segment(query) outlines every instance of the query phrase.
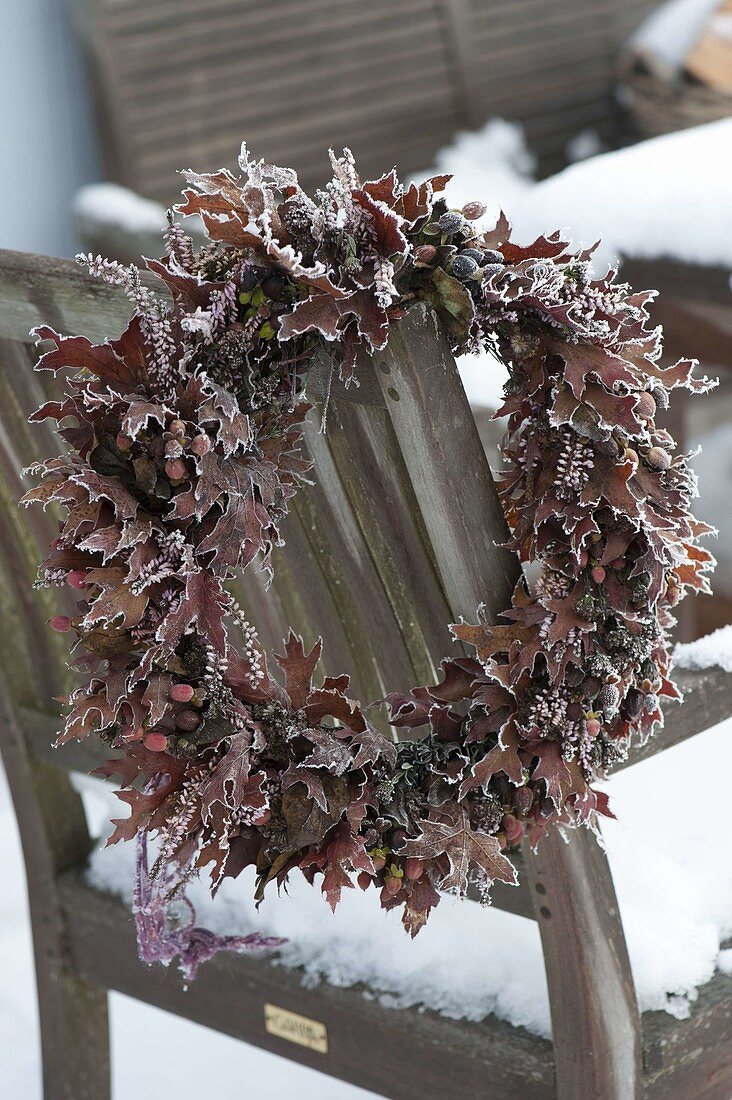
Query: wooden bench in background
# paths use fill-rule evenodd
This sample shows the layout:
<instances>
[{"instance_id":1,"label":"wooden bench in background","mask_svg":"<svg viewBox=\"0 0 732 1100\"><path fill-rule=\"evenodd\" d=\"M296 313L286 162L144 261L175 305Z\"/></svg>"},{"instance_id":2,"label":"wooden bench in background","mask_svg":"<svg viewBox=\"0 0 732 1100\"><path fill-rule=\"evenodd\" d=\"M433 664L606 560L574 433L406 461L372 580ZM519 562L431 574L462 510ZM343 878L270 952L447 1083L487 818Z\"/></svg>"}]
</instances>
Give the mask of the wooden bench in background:
<instances>
[{"instance_id":1,"label":"wooden bench in background","mask_svg":"<svg viewBox=\"0 0 732 1100\"><path fill-rule=\"evenodd\" d=\"M102 755L94 742L49 748L57 726L48 701L67 682L65 645L46 626L64 591L32 592L35 569L51 534L52 518L15 506L22 490L20 469L58 446L48 427L29 427L25 418L40 403L45 376L34 374L29 328L43 320L68 333L82 332L96 339L119 334L129 311L123 295L86 277L72 262L0 252L0 599L3 628L0 744L14 800L25 855L35 950L46 1100L104 1100L109 1088L107 990L117 990L396 1100L549 1100L728 1100L732 1090L732 977L717 975L701 990L687 1021L654 1011L639 1017L611 873L604 854L589 831L577 831L566 844L555 833L535 853L520 852L521 887L496 893L495 904L538 921L544 950L553 1025L553 1044L491 1017L480 1023L459 1022L415 1010L386 1011L358 989L303 988L299 975L259 958L226 955L206 965L187 993L176 973L146 968L137 958L133 922L122 902L90 887L83 874L91 843L81 802L66 772L91 768ZM451 646L445 624L485 603L493 615L507 606L519 564L495 546L506 530L490 472L450 351L432 316L418 307L401 322L386 351L361 367L361 388L333 392L327 436L314 416L305 440L316 467L315 486L300 491L287 524L287 548L277 553L275 587L268 595L250 579L235 592L254 617L266 645L277 644L290 621L311 640L324 635L326 663L353 670L356 693L367 699L423 681ZM698 733L732 712L732 678L718 669L681 677L689 695L685 707L669 711L665 729L629 763ZM323 1024L329 1046L326 1054L275 1036L265 1027L265 1003Z\"/></svg>"},{"instance_id":2,"label":"wooden bench in background","mask_svg":"<svg viewBox=\"0 0 732 1100\"><path fill-rule=\"evenodd\" d=\"M108 178L167 204L177 199L176 171L182 166L208 172L212 165L229 164L244 135L256 156L295 167L305 188L324 183L323 149L350 145L365 179L397 162L401 177L429 166L436 150L450 141L458 129L473 129L494 116L520 122L545 174L565 165L567 141L589 126L607 147L616 147L628 124L615 94L618 56L627 39L660 0L424 0L267 0L73 0L88 57Z\"/></svg>"}]
</instances>

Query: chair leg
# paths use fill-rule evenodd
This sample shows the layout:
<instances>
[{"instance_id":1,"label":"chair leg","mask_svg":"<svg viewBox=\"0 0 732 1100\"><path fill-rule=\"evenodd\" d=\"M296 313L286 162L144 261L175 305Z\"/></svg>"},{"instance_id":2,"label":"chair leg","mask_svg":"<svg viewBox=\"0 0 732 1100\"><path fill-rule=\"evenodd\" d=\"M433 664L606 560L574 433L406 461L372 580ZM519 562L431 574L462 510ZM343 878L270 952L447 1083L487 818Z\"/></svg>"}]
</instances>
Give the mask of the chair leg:
<instances>
[{"instance_id":1,"label":"chair leg","mask_svg":"<svg viewBox=\"0 0 732 1100\"><path fill-rule=\"evenodd\" d=\"M571 831L567 842L555 830L540 841L536 854L527 849L524 854L542 940L549 991L554 1043L557 1100L640 1100L644 1094L640 1021L624 935L607 858L591 831L583 828Z\"/></svg>"},{"instance_id":2,"label":"chair leg","mask_svg":"<svg viewBox=\"0 0 732 1100\"><path fill-rule=\"evenodd\" d=\"M9 700L0 681L0 744L19 826L25 862L33 937L41 1035L44 1100L109 1100L110 1092L107 991L86 983L75 971L66 946L66 918L58 892L57 877L63 870L87 857L90 843L82 801L65 774L58 769L32 759Z\"/></svg>"},{"instance_id":3,"label":"chair leg","mask_svg":"<svg viewBox=\"0 0 732 1100\"><path fill-rule=\"evenodd\" d=\"M40 957L42 948L34 936L36 947L36 971L40 1018L44 1100L109 1100L111 1095L107 998L106 991L90 985L64 966Z\"/></svg>"}]
</instances>

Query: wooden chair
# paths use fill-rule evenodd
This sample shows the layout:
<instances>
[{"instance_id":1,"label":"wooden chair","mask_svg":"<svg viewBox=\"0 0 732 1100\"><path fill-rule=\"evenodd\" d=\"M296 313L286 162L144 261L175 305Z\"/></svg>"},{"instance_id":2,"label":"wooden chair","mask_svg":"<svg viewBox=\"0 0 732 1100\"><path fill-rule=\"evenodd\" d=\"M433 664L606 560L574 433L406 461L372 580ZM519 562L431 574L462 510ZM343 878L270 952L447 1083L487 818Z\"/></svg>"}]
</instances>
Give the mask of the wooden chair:
<instances>
[{"instance_id":1,"label":"wooden chair","mask_svg":"<svg viewBox=\"0 0 732 1100\"><path fill-rule=\"evenodd\" d=\"M217 957L186 992L176 971L148 969L138 961L131 915L119 900L92 889L83 876L91 843L80 800L65 773L91 768L103 754L93 740L54 751L49 747L58 723L49 698L65 681L64 652L44 622L58 608L57 595L30 590L51 523L35 510L19 513L20 469L36 456L52 454L55 442L43 428L29 428L25 418L43 396L27 334L41 320L96 338L120 332L128 309L119 292L89 280L70 262L11 253L0 253L0 448L3 526L0 577L4 625L1 745L21 830L27 868L39 995L46 1100L103 1100L109 1089L106 992L114 989L397 1100L469 1097L479 1100L728 1100L732 1090L732 977L716 976L701 990L688 1021L657 1012L639 1016L612 879L605 856L589 832L579 831L565 844L556 834L520 856L522 886L496 893L495 904L539 922L550 992L553 1044L491 1017L480 1023L459 1022L416 1010L387 1011L355 989L303 988L299 974L247 955ZM418 306L399 324L386 351L360 367L361 388L333 391L326 436L314 416L306 441L316 467L315 486L300 492L287 525L287 548L277 556L275 589L266 596L250 577L236 592L256 618L266 644L279 643L287 623L325 639L326 666L353 670L356 693L366 699L425 680L451 646L445 624L485 601L491 614L507 607L518 563L494 544L504 533L503 519L481 443L450 352L433 316ZM657 738L632 758L639 759L708 727L732 711L731 679L719 669L684 677L690 698ZM279 1037L264 1006L302 1017L299 1043Z\"/></svg>"},{"instance_id":2,"label":"wooden chair","mask_svg":"<svg viewBox=\"0 0 732 1100\"><path fill-rule=\"evenodd\" d=\"M248 0L69 0L78 13L77 25L86 47L108 177L166 205L177 197L176 170L183 166L207 172L211 165L229 164L244 134L256 155L296 167L306 188L325 181L322 150L347 144L353 148L365 179L397 161L401 175L428 167L436 151L461 128L475 128L494 116L520 122L546 173L566 163L566 142L589 126L610 146L617 145L625 124L615 93L618 55L626 39L660 0L414 0L270 0L265 4Z\"/></svg>"}]
</instances>

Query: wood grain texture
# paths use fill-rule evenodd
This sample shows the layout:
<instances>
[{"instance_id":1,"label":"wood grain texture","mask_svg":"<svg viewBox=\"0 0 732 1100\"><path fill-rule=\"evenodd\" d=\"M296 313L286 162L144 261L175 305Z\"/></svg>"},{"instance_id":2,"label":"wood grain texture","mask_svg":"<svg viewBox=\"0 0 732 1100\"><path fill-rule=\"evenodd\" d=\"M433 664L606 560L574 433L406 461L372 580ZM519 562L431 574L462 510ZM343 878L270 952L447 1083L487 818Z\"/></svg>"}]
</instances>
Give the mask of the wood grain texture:
<instances>
[{"instance_id":1,"label":"wood grain texture","mask_svg":"<svg viewBox=\"0 0 732 1100\"><path fill-rule=\"evenodd\" d=\"M554 1042L557 1095L560 1100L639 1100L643 1095L640 1020L624 935L612 878L606 856L589 830L573 830L566 840L555 830L548 833L534 853L525 845L524 858L525 875L533 891L549 987Z\"/></svg>"}]
</instances>

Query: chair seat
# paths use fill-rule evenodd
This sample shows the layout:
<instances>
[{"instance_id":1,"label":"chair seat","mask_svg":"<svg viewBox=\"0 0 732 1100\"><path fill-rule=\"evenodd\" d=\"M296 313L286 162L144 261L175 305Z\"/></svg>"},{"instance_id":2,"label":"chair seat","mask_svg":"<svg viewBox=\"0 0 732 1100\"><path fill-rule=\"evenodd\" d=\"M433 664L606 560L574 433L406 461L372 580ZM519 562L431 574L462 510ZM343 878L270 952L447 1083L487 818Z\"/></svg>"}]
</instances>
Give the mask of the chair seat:
<instances>
[{"instance_id":1,"label":"chair seat","mask_svg":"<svg viewBox=\"0 0 732 1100\"><path fill-rule=\"evenodd\" d=\"M387 1085L389 1100L443 1100L447 1097L469 1096L472 1100L543 1100L554 1096L552 1043L491 1016L479 1023L451 1020L425 1009L386 1009L378 1000L364 996L363 986L342 989L324 983L311 990L302 985L300 972L277 965L276 957L222 954L205 964L191 989L185 989L178 971L147 968L138 960L134 926L128 909L118 897L97 890L85 880L83 867L63 874L58 885L67 920L72 962L85 981L117 991L377 1093ZM716 974L700 991L689 1018L681 1021L661 1011L643 1015L644 1062L647 1100L687 1100L729 1100L732 1090L732 975ZM270 1033L265 1026L265 1004L325 1027L327 1054Z\"/></svg>"}]
</instances>

